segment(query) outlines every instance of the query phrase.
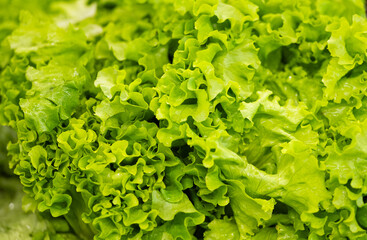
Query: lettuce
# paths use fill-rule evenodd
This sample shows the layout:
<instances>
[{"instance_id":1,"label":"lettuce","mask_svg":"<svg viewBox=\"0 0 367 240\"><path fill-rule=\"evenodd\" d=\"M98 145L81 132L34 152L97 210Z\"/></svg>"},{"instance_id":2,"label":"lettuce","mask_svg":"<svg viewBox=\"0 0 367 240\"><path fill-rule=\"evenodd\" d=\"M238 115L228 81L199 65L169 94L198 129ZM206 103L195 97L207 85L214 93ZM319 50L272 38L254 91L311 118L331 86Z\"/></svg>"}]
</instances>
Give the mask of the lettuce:
<instances>
[{"instance_id":1,"label":"lettuce","mask_svg":"<svg viewBox=\"0 0 367 240\"><path fill-rule=\"evenodd\" d=\"M0 238L33 235L33 239L186 239L365 239L367 235L366 203L367 189L367 149L366 44L367 23L363 0L334 1L320 0L281 1L277 0L121 0L21 1L0 0L0 6L8 6L9 11L0 10L0 124L9 126L0 130L9 132L0 135L0 167L8 165L18 177L24 192L22 207L27 213L24 221L40 223L32 231L19 227L21 223L5 219L0 224ZM18 187L7 170L1 170L4 196ZM18 203L19 211L7 214L15 217L22 214ZM7 144L8 158L3 154ZM14 236L4 231L11 228ZM17 202L21 195L17 189Z\"/></svg>"},{"instance_id":2,"label":"lettuce","mask_svg":"<svg viewBox=\"0 0 367 240\"><path fill-rule=\"evenodd\" d=\"M17 178L3 178L2 176L0 184L0 191L1 195L0 206L0 211L1 215L0 220L0 237L5 240L18 239L30 240L35 239L46 239L69 240L79 240L77 236L70 232L70 228L67 222L62 218L52 219L48 218L47 215L41 216L40 214L36 214L29 212L27 213L22 210L22 198L23 194L21 185Z\"/></svg>"}]
</instances>

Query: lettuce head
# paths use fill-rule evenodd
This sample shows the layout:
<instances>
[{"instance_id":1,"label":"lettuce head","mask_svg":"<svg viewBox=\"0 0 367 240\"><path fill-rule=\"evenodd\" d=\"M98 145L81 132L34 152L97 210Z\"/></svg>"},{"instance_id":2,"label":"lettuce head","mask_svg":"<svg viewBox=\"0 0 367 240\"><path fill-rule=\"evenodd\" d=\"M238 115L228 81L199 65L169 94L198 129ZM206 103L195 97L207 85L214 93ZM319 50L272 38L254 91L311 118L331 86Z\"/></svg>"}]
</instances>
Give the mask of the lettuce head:
<instances>
[{"instance_id":1,"label":"lettuce head","mask_svg":"<svg viewBox=\"0 0 367 240\"><path fill-rule=\"evenodd\" d=\"M9 228L17 237L26 235L36 239L154 240L199 239L212 240L275 239L367 239L367 24L364 1L358 0L118 0L20 1L0 0L0 124L7 126L0 136L0 167L9 165L16 178L7 170L1 170L1 197L18 186L14 179L21 182L23 195L22 210L36 213L27 217L31 223L37 214L39 234L9 220L6 228L0 223L0 237ZM21 214L21 210L7 214Z\"/></svg>"}]
</instances>

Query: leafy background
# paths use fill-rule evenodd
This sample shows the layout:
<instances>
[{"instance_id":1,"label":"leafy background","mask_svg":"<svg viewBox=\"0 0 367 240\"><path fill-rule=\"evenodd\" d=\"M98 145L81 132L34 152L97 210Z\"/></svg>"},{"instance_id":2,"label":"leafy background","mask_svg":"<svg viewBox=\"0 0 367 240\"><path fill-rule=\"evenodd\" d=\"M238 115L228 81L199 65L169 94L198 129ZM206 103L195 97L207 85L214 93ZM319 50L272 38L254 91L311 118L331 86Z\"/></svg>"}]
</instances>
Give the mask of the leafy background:
<instances>
[{"instance_id":1,"label":"leafy background","mask_svg":"<svg viewBox=\"0 0 367 240\"><path fill-rule=\"evenodd\" d=\"M33 1L1 1L0 50L0 124L10 126L1 128L1 174L2 218L0 222L0 239L13 239L204 239L366 239L367 139L366 130L366 49L367 25L363 0L305 0L291 1L269 0L167 0ZM21 182L21 186L7 168L8 163ZM21 187L24 194L21 209ZM9 157L4 153L7 144Z\"/></svg>"}]
</instances>

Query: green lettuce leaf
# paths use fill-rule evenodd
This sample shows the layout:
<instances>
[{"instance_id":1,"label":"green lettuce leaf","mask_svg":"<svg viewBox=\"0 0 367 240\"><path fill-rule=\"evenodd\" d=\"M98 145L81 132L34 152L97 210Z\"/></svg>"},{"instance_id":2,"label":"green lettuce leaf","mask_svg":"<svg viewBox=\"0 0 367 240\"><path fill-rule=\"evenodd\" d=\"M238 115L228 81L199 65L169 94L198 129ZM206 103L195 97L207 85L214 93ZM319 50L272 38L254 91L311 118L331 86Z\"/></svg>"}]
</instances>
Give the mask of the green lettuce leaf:
<instances>
[{"instance_id":1,"label":"green lettuce leaf","mask_svg":"<svg viewBox=\"0 0 367 240\"><path fill-rule=\"evenodd\" d=\"M366 134L367 122L366 71L366 23L364 0L307 0L291 1L269 0L98 0L16 1L0 0L0 124L8 127L0 129L0 189L5 207L0 207L0 238L67 239L173 239L365 239L367 235L366 206ZM19 179L24 196L22 206L24 213L20 210L20 188L16 186L14 177ZM8 209L14 195L17 202L17 210ZM16 176L9 177L11 173L5 166L9 166Z\"/></svg>"}]
</instances>

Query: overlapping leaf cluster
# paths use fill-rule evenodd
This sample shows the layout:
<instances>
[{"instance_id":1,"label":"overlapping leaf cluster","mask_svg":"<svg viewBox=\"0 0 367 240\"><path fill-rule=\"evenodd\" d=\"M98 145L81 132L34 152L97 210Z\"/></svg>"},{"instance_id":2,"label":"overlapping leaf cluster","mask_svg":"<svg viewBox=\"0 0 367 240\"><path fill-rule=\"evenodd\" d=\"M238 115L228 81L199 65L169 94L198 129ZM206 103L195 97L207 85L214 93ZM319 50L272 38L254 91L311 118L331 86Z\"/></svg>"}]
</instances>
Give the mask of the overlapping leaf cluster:
<instances>
[{"instance_id":1,"label":"overlapping leaf cluster","mask_svg":"<svg viewBox=\"0 0 367 240\"><path fill-rule=\"evenodd\" d=\"M20 179L26 194L23 205L27 209L48 213L53 217L65 219L81 239L364 239L367 235L366 202L367 188L367 120L366 75L367 23L362 0L300 0L296 1L262 0L100 0L96 1L44 1L45 11L39 15L24 11L20 13L20 22L8 28L1 28L1 78L0 123L10 126L17 131L18 142L8 147L12 158L10 164Z\"/></svg>"}]
</instances>

